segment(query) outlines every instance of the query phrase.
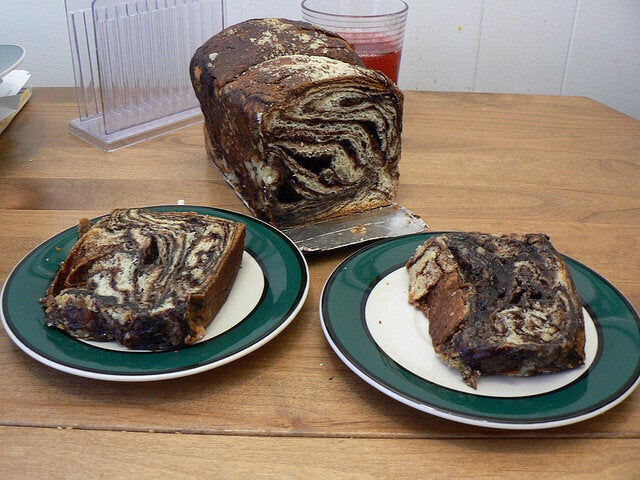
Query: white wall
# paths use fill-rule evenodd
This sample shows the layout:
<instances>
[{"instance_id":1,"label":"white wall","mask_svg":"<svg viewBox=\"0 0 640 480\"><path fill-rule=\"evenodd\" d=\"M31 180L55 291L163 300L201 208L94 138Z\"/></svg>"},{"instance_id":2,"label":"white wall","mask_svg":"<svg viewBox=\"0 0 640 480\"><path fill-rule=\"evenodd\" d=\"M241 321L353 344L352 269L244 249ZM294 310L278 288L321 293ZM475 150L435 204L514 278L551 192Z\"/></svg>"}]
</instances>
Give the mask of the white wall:
<instances>
[{"instance_id":1,"label":"white wall","mask_svg":"<svg viewBox=\"0 0 640 480\"><path fill-rule=\"evenodd\" d=\"M404 89L572 95L588 96L640 120L640 0L406 0L410 7L399 85ZM32 83L36 86L74 86L64 4L63 0L0 0L0 43L19 43L27 49L27 58L22 65L33 74ZM299 19L299 0L227 0L228 24L255 17L276 16Z\"/></svg>"}]
</instances>

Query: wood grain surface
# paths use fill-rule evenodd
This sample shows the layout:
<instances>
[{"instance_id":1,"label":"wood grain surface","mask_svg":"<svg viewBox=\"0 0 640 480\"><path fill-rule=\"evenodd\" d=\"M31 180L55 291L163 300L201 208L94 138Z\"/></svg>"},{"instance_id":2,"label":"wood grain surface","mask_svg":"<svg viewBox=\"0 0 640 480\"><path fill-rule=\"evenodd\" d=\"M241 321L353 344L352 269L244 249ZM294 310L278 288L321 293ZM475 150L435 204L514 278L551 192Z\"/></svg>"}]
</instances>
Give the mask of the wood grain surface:
<instances>
[{"instance_id":1,"label":"wood grain surface","mask_svg":"<svg viewBox=\"0 0 640 480\"><path fill-rule=\"evenodd\" d=\"M0 478L132 478L198 477L203 470L215 478L261 477L278 478L469 478L487 479L510 478L640 478L640 391L599 417L566 427L529 431L507 431L468 426L433 416L396 402L363 382L336 357L322 334L317 307L324 282L338 263L355 250L351 248L307 257L312 281L306 303L292 324L270 343L235 362L198 375L166 381L131 384L90 380L56 371L29 358L0 331ZM546 232L560 251L593 268L618 287L636 307L640 304L640 123L588 98L570 97L424 92L406 92L399 203L421 216L433 231ZM41 89L0 137L0 283L22 257L46 239L87 216L97 216L117 207L186 203L248 212L206 157L200 124L106 154L68 133L66 124L78 115L72 89ZM105 461L94 458L98 449Z\"/></svg>"}]
</instances>

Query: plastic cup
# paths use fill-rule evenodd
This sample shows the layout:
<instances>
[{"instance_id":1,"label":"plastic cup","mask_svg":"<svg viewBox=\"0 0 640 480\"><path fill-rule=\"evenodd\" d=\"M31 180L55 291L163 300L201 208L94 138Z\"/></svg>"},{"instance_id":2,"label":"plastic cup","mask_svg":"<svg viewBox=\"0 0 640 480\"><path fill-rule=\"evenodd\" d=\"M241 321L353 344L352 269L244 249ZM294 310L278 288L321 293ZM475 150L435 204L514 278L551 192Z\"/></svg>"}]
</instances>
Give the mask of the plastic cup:
<instances>
[{"instance_id":1,"label":"plastic cup","mask_svg":"<svg viewBox=\"0 0 640 480\"><path fill-rule=\"evenodd\" d=\"M405 27L408 11L408 6L404 1L398 0L304 0L301 5L303 20L330 31L334 32L353 44L355 49L367 67L381 71L397 83L402 51Z\"/></svg>"}]
</instances>

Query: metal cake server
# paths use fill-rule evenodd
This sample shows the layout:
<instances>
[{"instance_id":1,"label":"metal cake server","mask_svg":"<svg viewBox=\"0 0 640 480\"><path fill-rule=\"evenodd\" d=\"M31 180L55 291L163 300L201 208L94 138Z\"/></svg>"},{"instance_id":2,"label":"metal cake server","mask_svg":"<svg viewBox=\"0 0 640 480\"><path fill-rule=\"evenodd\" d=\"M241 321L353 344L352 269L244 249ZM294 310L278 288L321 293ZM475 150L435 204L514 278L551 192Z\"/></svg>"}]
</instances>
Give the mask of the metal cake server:
<instances>
[{"instance_id":1,"label":"metal cake server","mask_svg":"<svg viewBox=\"0 0 640 480\"><path fill-rule=\"evenodd\" d=\"M281 230L298 246L302 252L322 252L379 239L421 232L429 228L421 218L405 208L396 204L392 205L350 215L325 220L293 227Z\"/></svg>"}]
</instances>

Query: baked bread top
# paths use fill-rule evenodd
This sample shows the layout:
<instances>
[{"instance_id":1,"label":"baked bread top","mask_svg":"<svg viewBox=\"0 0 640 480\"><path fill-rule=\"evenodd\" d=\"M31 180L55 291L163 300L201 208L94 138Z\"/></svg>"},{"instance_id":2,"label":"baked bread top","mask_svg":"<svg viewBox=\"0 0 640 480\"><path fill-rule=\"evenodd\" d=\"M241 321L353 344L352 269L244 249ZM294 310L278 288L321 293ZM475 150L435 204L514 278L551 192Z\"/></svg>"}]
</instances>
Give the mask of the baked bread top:
<instances>
[{"instance_id":1,"label":"baked bread top","mask_svg":"<svg viewBox=\"0 0 640 480\"><path fill-rule=\"evenodd\" d=\"M443 360L460 371L468 384L475 387L478 376L496 374L524 376L556 372L581 366L584 362L585 333L581 302L566 264L545 234L507 235L498 236L479 233L449 233L432 237L417 249L407 264L410 279L409 302L420 308L428 319L433 348Z\"/></svg>"},{"instance_id":2,"label":"baked bread top","mask_svg":"<svg viewBox=\"0 0 640 480\"><path fill-rule=\"evenodd\" d=\"M311 55L332 58L355 65L365 66L350 43L333 33L316 27L309 23L278 18L262 18L249 20L227 28L214 36L198 48L193 55L190 68L196 94L212 86L216 89L220 89L243 74L248 68L274 58L290 55Z\"/></svg>"},{"instance_id":3,"label":"baked bread top","mask_svg":"<svg viewBox=\"0 0 640 480\"><path fill-rule=\"evenodd\" d=\"M190 212L160 212L143 209L117 209L93 224L84 218L79 225L80 238L60 267L44 298L46 324L80 338L101 341L116 340L130 349L165 350L193 344L204 336L206 327L213 319L226 299L239 269L244 248L245 224Z\"/></svg>"}]
</instances>

